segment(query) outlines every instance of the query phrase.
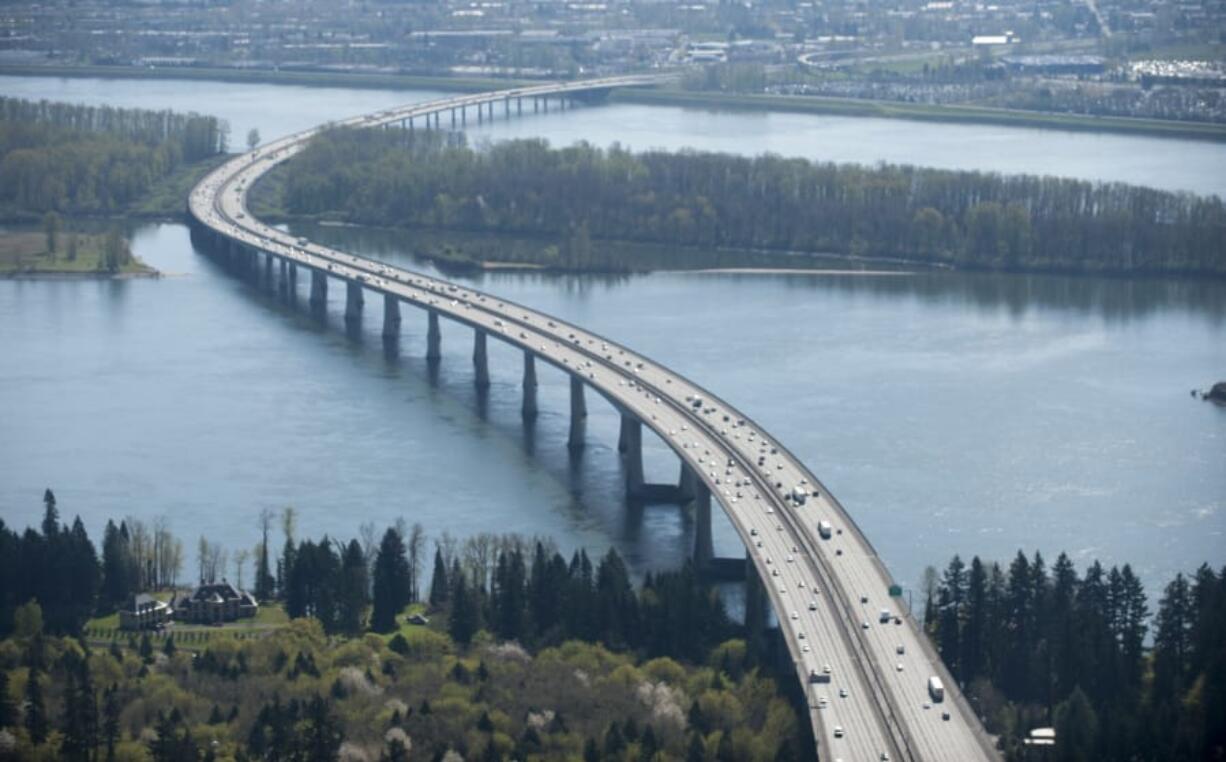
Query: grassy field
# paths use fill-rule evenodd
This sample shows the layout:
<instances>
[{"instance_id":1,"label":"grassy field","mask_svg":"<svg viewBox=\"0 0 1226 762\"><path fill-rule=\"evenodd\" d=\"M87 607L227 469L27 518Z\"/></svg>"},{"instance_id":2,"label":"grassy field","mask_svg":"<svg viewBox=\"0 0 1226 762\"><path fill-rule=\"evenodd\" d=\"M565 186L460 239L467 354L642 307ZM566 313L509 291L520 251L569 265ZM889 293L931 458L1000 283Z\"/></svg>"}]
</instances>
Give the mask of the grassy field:
<instances>
[{"instance_id":1,"label":"grassy field","mask_svg":"<svg viewBox=\"0 0 1226 762\"><path fill-rule=\"evenodd\" d=\"M56 254L52 255L48 252L46 236L41 232L0 232L0 276L56 274L73 275L112 275L98 266L103 253L105 235L76 233L77 246L75 258L69 259L70 240L75 234L66 232L60 232ZM156 275L157 271L132 255L116 275Z\"/></svg>"}]
</instances>

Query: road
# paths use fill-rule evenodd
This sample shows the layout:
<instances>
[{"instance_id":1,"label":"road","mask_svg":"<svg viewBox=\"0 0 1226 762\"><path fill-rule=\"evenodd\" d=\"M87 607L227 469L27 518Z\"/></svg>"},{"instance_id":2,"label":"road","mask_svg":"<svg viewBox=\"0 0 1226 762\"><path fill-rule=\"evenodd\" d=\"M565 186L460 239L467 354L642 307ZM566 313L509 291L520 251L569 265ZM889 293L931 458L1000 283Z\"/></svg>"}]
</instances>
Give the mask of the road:
<instances>
[{"instance_id":1,"label":"road","mask_svg":"<svg viewBox=\"0 0 1226 762\"><path fill-rule=\"evenodd\" d=\"M261 252L428 310L502 340L571 375L653 430L700 478L725 511L744 542L779 621L797 674L809 698L809 715L820 758L850 760L973 760L997 758L982 730L914 622L887 592L893 581L870 544L838 502L803 464L745 415L694 382L620 344L530 308L439 279L324 247L264 225L247 211L245 196L259 177L303 149L317 128L283 138L229 161L207 176L190 194L189 211L194 223L253 252ZM655 83L653 77L615 77L454 97L392 109L332 124L378 128L453 110L513 100ZM941 675L948 691L943 703L931 704L926 685L930 675ZM819 519L834 526L831 539L823 540L816 530ZM823 673L828 665L831 682L812 684L809 676ZM881 610L889 611L888 621L878 621ZM802 503L792 493L807 492Z\"/></svg>"}]
</instances>

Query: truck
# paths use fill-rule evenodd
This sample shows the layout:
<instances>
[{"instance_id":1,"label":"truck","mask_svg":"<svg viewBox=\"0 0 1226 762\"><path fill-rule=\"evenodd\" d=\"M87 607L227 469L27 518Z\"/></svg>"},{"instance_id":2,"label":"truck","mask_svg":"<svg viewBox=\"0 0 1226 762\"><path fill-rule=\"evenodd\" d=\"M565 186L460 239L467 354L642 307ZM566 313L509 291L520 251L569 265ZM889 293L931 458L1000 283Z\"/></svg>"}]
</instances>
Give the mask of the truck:
<instances>
[{"instance_id":1,"label":"truck","mask_svg":"<svg viewBox=\"0 0 1226 762\"><path fill-rule=\"evenodd\" d=\"M792 491L791 496L797 506L804 505L808 496L807 492L800 486L796 486Z\"/></svg>"},{"instance_id":2,"label":"truck","mask_svg":"<svg viewBox=\"0 0 1226 762\"><path fill-rule=\"evenodd\" d=\"M880 610L879 619L879 623L888 623L892 620L892 615L889 610L884 608Z\"/></svg>"},{"instance_id":3,"label":"truck","mask_svg":"<svg viewBox=\"0 0 1226 762\"><path fill-rule=\"evenodd\" d=\"M832 536L832 525L827 521L823 520L818 522L817 527L819 535L822 539L830 540Z\"/></svg>"},{"instance_id":4,"label":"truck","mask_svg":"<svg viewBox=\"0 0 1226 762\"><path fill-rule=\"evenodd\" d=\"M928 680L927 689L934 703L939 703L943 701L944 697L944 689L943 684L939 677L935 676L931 676Z\"/></svg>"}]
</instances>

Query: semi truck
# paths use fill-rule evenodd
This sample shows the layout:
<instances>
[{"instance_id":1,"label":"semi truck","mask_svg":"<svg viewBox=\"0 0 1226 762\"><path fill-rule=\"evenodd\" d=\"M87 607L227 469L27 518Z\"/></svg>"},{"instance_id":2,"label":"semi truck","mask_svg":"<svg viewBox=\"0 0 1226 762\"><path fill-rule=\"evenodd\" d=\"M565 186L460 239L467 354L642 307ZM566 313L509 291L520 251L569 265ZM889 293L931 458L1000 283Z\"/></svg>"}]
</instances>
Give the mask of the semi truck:
<instances>
[{"instance_id":1,"label":"semi truck","mask_svg":"<svg viewBox=\"0 0 1226 762\"><path fill-rule=\"evenodd\" d=\"M832 525L827 521L823 520L818 522L817 527L819 535L822 539L831 539L832 535Z\"/></svg>"}]
</instances>

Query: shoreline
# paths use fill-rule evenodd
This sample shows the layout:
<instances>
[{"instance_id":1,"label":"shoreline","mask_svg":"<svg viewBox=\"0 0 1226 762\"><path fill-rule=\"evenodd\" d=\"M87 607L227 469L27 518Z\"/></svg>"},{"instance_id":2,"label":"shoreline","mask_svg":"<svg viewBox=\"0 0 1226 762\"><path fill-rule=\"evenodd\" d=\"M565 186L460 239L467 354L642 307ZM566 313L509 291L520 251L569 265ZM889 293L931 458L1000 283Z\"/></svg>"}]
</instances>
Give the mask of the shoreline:
<instances>
[{"instance_id":1,"label":"shoreline","mask_svg":"<svg viewBox=\"0 0 1226 762\"><path fill-rule=\"evenodd\" d=\"M932 105L892 101L822 96L791 96L693 91L670 88L642 89L632 88L615 91L609 97L613 102L690 107L821 114L837 116L998 125L1021 128L1136 135L1173 139L1226 142L1226 124L1019 110L969 105ZM407 89L428 89L457 92L475 92L512 87L537 80L394 74L225 69L216 67L153 68L59 65L2 65L0 76L17 76L122 79L168 79L392 90Z\"/></svg>"},{"instance_id":2,"label":"shoreline","mask_svg":"<svg viewBox=\"0 0 1226 762\"><path fill-rule=\"evenodd\" d=\"M33 271L0 272L0 280L43 280L47 281L60 280L117 280L140 279L158 279L166 276L160 270L111 273L101 272Z\"/></svg>"}]
</instances>

